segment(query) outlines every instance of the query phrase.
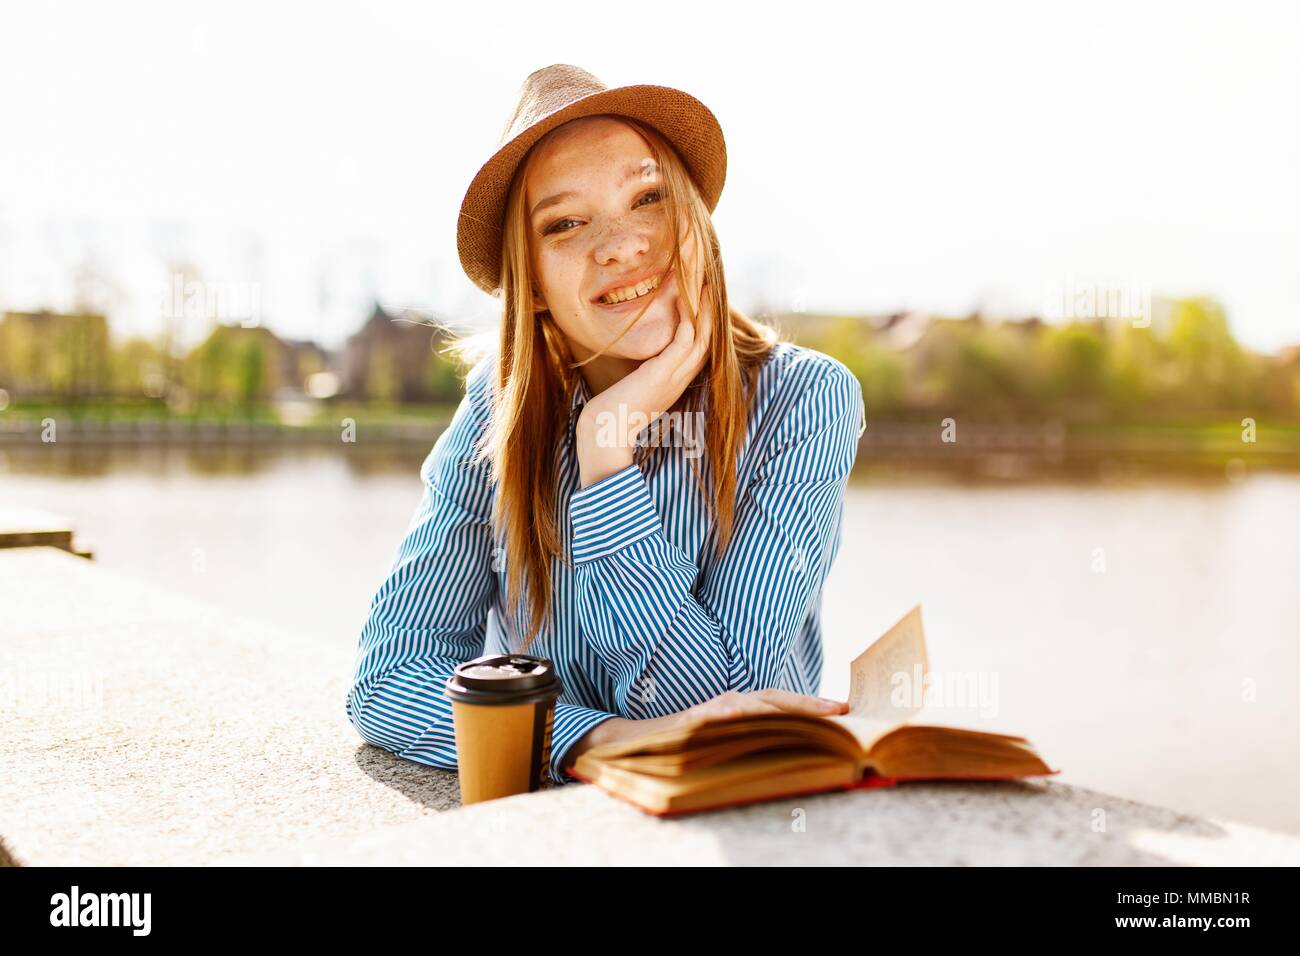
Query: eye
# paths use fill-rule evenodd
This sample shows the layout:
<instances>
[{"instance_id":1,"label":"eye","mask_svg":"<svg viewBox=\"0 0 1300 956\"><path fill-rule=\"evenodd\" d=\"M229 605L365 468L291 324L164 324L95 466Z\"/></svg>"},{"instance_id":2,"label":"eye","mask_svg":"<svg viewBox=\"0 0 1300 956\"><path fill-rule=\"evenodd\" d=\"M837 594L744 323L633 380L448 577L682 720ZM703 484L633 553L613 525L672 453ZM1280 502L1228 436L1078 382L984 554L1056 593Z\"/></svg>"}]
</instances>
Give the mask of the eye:
<instances>
[{"instance_id":1,"label":"eye","mask_svg":"<svg viewBox=\"0 0 1300 956\"><path fill-rule=\"evenodd\" d=\"M654 197L655 201L659 201L662 197L662 194L660 190L651 190L641 196L633 207L636 208L640 205L640 200L650 197Z\"/></svg>"},{"instance_id":2,"label":"eye","mask_svg":"<svg viewBox=\"0 0 1300 956\"><path fill-rule=\"evenodd\" d=\"M564 219L556 222L547 227L543 232L543 235L548 235L557 233L570 231L557 228L568 222L574 222L577 220L569 219Z\"/></svg>"},{"instance_id":3,"label":"eye","mask_svg":"<svg viewBox=\"0 0 1300 956\"><path fill-rule=\"evenodd\" d=\"M577 222L577 220L571 219L562 219L550 225L543 230L543 235L559 234L572 230L559 228L567 223ZM662 200L662 190L655 189L642 194L634 204L632 208L640 208L643 204L641 201L651 197L656 203Z\"/></svg>"}]
</instances>

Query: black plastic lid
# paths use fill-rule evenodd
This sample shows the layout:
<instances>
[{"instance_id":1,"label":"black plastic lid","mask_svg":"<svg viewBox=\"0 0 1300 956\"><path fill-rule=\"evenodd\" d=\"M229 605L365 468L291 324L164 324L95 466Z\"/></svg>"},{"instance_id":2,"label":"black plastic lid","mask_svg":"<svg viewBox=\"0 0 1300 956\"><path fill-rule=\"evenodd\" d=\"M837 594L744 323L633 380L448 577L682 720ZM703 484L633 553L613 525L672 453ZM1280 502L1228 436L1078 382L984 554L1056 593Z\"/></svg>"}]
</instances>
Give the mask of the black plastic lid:
<instances>
[{"instance_id":1,"label":"black plastic lid","mask_svg":"<svg viewBox=\"0 0 1300 956\"><path fill-rule=\"evenodd\" d=\"M446 685L445 694L449 699L460 702L487 705L512 705L537 702L558 697L562 690L562 684L554 668L551 660L527 655L487 655L458 665Z\"/></svg>"}]
</instances>

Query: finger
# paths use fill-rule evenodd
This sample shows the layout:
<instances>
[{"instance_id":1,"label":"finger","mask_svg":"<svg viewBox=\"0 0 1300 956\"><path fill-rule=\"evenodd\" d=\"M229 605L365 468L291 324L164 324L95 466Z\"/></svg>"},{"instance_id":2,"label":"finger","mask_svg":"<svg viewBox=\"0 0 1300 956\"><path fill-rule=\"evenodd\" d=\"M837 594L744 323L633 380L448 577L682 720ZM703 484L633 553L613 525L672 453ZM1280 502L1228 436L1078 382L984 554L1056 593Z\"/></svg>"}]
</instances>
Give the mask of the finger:
<instances>
[{"instance_id":1,"label":"finger","mask_svg":"<svg viewBox=\"0 0 1300 956\"><path fill-rule=\"evenodd\" d=\"M733 707L740 715L754 715L768 713L782 713L782 708L760 699L751 694L747 694Z\"/></svg>"},{"instance_id":2,"label":"finger","mask_svg":"<svg viewBox=\"0 0 1300 956\"><path fill-rule=\"evenodd\" d=\"M695 312L694 320L688 312L686 304L679 298L677 302L677 307L680 317L680 324L689 326L690 330L689 348L686 349L682 357L683 364L692 365L698 360L698 353L701 346L701 340L707 342L708 325L700 311Z\"/></svg>"},{"instance_id":3,"label":"finger","mask_svg":"<svg viewBox=\"0 0 1300 956\"><path fill-rule=\"evenodd\" d=\"M697 317L696 339L698 346L702 348L707 347L712 330L715 314L714 303L706 284L701 287L699 300L696 313Z\"/></svg>"},{"instance_id":4,"label":"finger","mask_svg":"<svg viewBox=\"0 0 1300 956\"><path fill-rule=\"evenodd\" d=\"M790 712L819 715L847 711L847 703L773 688L756 692L766 700Z\"/></svg>"},{"instance_id":5,"label":"finger","mask_svg":"<svg viewBox=\"0 0 1300 956\"><path fill-rule=\"evenodd\" d=\"M766 688L751 692L750 695L774 704L788 705L802 699L806 696L798 693L776 688Z\"/></svg>"},{"instance_id":6,"label":"finger","mask_svg":"<svg viewBox=\"0 0 1300 956\"><path fill-rule=\"evenodd\" d=\"M676 365L689 353L691 344L695 341L695 328L684 311L679 297L673 304L678 317L674 335L668 346L659 354Z\"/></svg>"},{"instance_id":7,"label":"finger","mask_svg":"<svg viewBox=\"0 0 1300 956\"><path fill-rule=\"evenodd\" d=\"M648 367L653 370L662 366L672 370L681 362L681 357L687 354L695 333L679 307L675 302L674 310L677 317L672 337L659 353L642 363L642 367Z\"/></svg>"},{"instance_id":8,"label":"finger","mask_svg":"<svg viewBox=\"0 0 1300 956\"><path fill-rule=\"evenodd\" d=\"M702 355L707 353L711 339L713 328L715 312L711 298L706 293L702 298L702 309L696 337L696 346Z\"/></svg>"},{"instance_id":9,"label":"finger","mask_svg":"<svg viewBox=\"0 0 1300 956\"><path fill-rule=\"evenodd\" d=\"M690 319L681 296L676 296L673 305L677 319L673 336L665 347L657 354L642 364L650 374L662 375L670 388L678 392L695 377L702 365L696 326Z\"/></svg>"},{"instance_id":10,"label":"finger","mask_svg":"<svg viewBox=\"0 0 1300 956\"><path fill-rule=\"evenodd\" d=\"M705 722L734 719L770 713L781 713L780 709L764 702L752 699L750 694L733 703L708 706L693 712L693 716L700 722Z\"/></svg>"},{"instance_id":11,"label":"finger","mask_svg":"<svg viewBox=\"0 0 1300 956\"><path fill-rule=\"evenodd\" d=\"M681 311L680 301L678 305L680 317L679 328L691 343L695 340L697 331L696 324L689 315Z\"/></svg>"}]
</instances>

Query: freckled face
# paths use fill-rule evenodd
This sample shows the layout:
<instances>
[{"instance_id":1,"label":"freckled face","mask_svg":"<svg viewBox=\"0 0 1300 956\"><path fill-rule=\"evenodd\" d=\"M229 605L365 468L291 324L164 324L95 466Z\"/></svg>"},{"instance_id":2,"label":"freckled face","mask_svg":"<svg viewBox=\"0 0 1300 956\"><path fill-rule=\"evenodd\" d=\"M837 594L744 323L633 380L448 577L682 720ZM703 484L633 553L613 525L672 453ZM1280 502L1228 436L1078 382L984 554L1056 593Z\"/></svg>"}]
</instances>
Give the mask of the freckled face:
<instances>
[{"instance_id":1,"label":"freckled face","mask_svg":"<svg viewBox=\"0 0 1300 956\"><path fill-rule=\"evenodd\" d=\"M540 290L539 307L548 308L579 360L609 344L644 308L644 315L605 355L642 361L667 347L676 329L675 277L663 274L671 251L668 242L668 222L660 179L649 146L634 129L609 117L582 117L559 128L538 149L525 178L525 205L535 278ZM648 296L613 305L602 304L597 297L611 288L633 286L646 276L660 278L661 286L647 307Z\"/></svg>"}]
</instances>

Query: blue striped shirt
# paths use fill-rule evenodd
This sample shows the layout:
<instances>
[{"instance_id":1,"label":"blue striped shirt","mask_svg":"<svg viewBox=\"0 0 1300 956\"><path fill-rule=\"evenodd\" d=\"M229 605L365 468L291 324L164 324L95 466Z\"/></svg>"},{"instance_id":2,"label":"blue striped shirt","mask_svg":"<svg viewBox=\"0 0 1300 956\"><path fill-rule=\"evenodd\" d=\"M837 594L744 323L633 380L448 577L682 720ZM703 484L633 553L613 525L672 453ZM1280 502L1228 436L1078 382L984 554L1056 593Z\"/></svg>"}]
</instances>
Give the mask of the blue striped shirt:
<instances>
[{"instance_id":1,"label":"blue striped shirt","mask_svg":"<svg viewBox=\"0 0 1300 956\"><path fill-rule=\"evenodd\" d=\"M739 459L733 541L720 559L716 554L715 525L691 469L704 463L699 450L665 432L653 454L637 446L632 464L581 489L573 428L589 393L581 374L572 398L567 440L560 452L557 497L566 558L553 560L552 623L540 631L527 652L552 659L564 686L555 708L549 777L559 784L573 782L560 768L572 744L609 717L652 718L680 711L726 692L777 688L816 695L822 671L821 589L840 544L845 486L866 424L860 383L843 364L821 352L779 341L761 368ZM470 464L473 448L489 420L494 356L472 368L457 412L421 466L422 496L361 631L354 679L346 699L346 715L361 737L405 759L454 771L457 765L453 720L443 687L457 664L488 653L511 653L528 629L527 587L514 620L507 612L504 540L491 526L495 487L486 464Z\"/></svg>"}]
</instances>

